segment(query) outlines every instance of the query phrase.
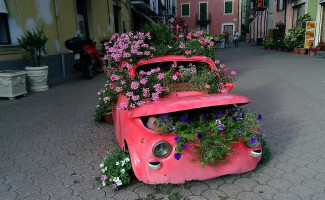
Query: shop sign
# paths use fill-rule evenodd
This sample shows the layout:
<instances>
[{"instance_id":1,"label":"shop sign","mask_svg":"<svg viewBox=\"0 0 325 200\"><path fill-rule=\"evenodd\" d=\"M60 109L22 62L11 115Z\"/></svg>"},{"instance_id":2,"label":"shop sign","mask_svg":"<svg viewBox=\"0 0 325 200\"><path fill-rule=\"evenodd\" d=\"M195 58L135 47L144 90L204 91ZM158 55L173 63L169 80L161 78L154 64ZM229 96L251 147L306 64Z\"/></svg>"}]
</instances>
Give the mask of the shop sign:
<instances>
[{"instance_id":1,"label":"shop sign","mask_svg":"<svg viewBox=\"0 0 325 200\"><path fill-rule=\"evenodd\" d=\"M307 21L306 23L305 40L304 48L314 47L312 46L314 46L315 36L316 25L316 21Z\"/></svg>"}]
</instances>

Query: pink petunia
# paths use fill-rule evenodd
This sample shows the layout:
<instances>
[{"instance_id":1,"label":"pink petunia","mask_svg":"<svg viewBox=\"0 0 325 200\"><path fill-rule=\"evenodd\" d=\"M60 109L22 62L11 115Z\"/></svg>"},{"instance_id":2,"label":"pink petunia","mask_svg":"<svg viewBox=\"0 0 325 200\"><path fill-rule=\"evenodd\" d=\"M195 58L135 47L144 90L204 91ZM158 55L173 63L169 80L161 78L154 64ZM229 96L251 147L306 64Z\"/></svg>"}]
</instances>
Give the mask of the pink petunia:
<instances>
[{"instance_id":1,"label":"pink petunia","mask_svg":"<svg viewBox=\"0 0 325 200\"><path fill-rule=\"evenodd\" d=\"M112 188L115 189L117 188L117 184L112 184Z\"/></svg>"},{"instance_id":2,"label":"pink petunia","mask_svg":"<svg viewBox=\"0 0 325 200\"><path fill-rule=\"evenodd\" d=\"M127 93L126 91L126 96L129 97L133 96L133 92L132 91L128 91Z\"/></svg>"},{"instance_id":3,"label":"pink petunia","mask_svg":"<svg viewBox=\"0 0 325 200\"><path fill-rule=\"evenodd\" d=\"M173 75L172 78L173 80L177 80L177 76L175 75Z\"/></svg>"},{"instance_id":4,"label":"pink petunia","mask_svg":"<svg viewBox=\"0 0 325 200\"><path fill-rule=\"evenodd\" d=\"M215 64L220 64L220 60L215 60Z\"/></svg>"},{"instance_id":5,"label":"pink petunia","mask_svg":"<svg viewBox=\"0 0 325 200\"><path fill-rule=\"evenodd\" d=\"M115 87L115 84L109 84L109 88L112 89Z\"/></svg>"},{"instance_id":6,"label":"pink petunia","mask_svg":"<svg viewBox=\"0 0 325 200\"><path fill-rule=\"evenodd\" d=\"M138 101L140 99L139 95L135 95L137 96L132 96L132 100L134 101Z\"/></svg>"},{"instance_id":7,"label":"pink petunia","mask_svg":"<svg viewBox=\"0 0 325 200\"><path fill-rule=\"evenodd\" d=\"M206 89L210 89L210 85L206 84L205 87Z\"/></svg>"},{"instance_id":8,"label":"pink petunia","mask_svg":"<svg viewBox=\"0 0 325 200\"><path fill-rule=\"evenodd\" d=\"M159 80L165 79L164 78L164 73L159 73L157 77Z\"/></svg>"},{"instance_id":9,"label":"pink petunia","mask_svg":"<svg viewBox=\"0 0 325 200\"><path fill-rule=\"evenodd\" d=\"M139 82L133 81L131 84L131 89L135 90L138 89L139 85Z\"/></svg>"},{"instance_id":10,"label":"pink petunia","mask_svg":"<svg viewBox=\"0 0 325 200\"><path fill-rule=\"evenodd\" d=\"M236 75L236 71L232 70L231 73L231 75Z\"/></svg>"},{"instance_id":11,"label":"pink petunia","mask_svg":"<svg viewBox=\"0 0 325 200\"><path fill-rule=\"evenodd\" d=\"M140 80L140 83L144 85L148 82L147 78L144 78Z\"/></svg>"},{"instance_id":12,"label":"pink petunia","mask_svg":"<svg viewBox=\"0 0 325 200\"><path fill-rule=\"evenodd\" d=\"M185 52L186 55L190 55L192 52L193 51L187 50Z\"/></svg>"},{"instance_id":13,"label":"pink petunia","mask_svg":"<svg viewBox=\"0 0 325 200\"><path fill-rule=\"evenodd\" d=\"M108 178L107 177L104 173L104 175L102 175L101 180L104 181Z\"/></svg>"},{"instance_id":14,"label":"pink petunia","mask_svg":"<svg viewBox=\"0 0 325 200\"><path fill-rule=\"evenodd\" d=\"M221 69L222 68L225 68L227 66L224 64L220 64Z\"/></svg>"},{"instance_id":15,"label":"pink petunia","mask_svg":"<svg viewBox=\"0 0 325 200\"><path fill-rule=\"evenodd\" d=\"M123 80L122 80L120 81L121 85L123 85L127 82Z\"/></svg>"},{"instance_id":16,"label":"pink petunia","mask_svg":"<svg viewBox=\"0 0 325 200\"><path fill-rule=\"evenodd\" d=\"M115 91L116 89L116 93L117 91L118 93L122 91L122 88L120 87L116 87Z\"/></svg>"}]
</instances>

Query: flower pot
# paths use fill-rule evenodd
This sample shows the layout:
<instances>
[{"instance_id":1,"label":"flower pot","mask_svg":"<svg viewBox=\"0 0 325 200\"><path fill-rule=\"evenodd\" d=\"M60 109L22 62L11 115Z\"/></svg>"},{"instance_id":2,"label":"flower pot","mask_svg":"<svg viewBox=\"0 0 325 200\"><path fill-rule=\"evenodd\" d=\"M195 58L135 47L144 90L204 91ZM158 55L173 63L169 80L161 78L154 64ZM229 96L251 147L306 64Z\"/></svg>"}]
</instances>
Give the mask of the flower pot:
<instances>
[{"instance_id":1,"label":"flower pot","mask_svg":"<svg viewBox=\"0 0 325 200\"><path fill-rule=\"evenodd\" d=\"M296 47L294 47L293 50L294 50L294 54L299 54L299 49Z\"/></svg>"},{"instance_id":2,"label":"flower pot","mask_svg":"<svg viewBox=\"0 0 325 200\"><path fill-rule=\"evenodd\" d=\"M305 55L306 53L306 49L302 48L297 49L299 50L299 54L301 55Z\"/></svg>"},{"instance_id":3,"label":"flower pot","mask_svg":"<svg viewBox=\"0 0 325 200\"><path fill-rule=\"evenodd\" d=\"M8 70L4 70L6 71L0 71L0 97L6 97L10 99L11 100L16 99L14 98L21 95L25 95L27 93L26 88L26 72L22 71Z\"/></svg>"},{"instance_id":4,"label":"flower pot","mask_svg":"<svg viewBox=\"0 0 325 200\"><path fill-rule=\"evenodd\" d=\"M323 45L319 47L320 51L325 51L325 45Z\"/></svg>"},{"instance_id":5,"label":"flower pot","mask_svg":"<svg viewBox=\"0 0 325 200\"><path fill-rule=\"evenodd\" d=\"M316 55L316 51L309 51L309 55L311 56L315 56Z\"/></svg>"},{"instance_id":6,"label":"flower pot","mask_svg":"<svg viewBox=\"0 0 325 200\"><path fill-rule=\"evenodd\" d=\"M272 46L267 46L266 49L268 50L272 50Z\"/></svg>"},{"instance_id":7,"label":"flower pot","mask_svg":"<svg viewBox=\"0 0 325 200\"><path fill-rule=\"evenodd\" d=\"M295 54L294 50L293 49L289 52L292 54Z\"/></svg>"},{"instance_id":8,"label":"flower pot","mask_svg":"<svg viewBox=\"0 0 325 200\"><path fill-rule=\"evenodd\" d=\"M193 91L193 90L188 82L184 82L182 83L176 83L171 86L171 91L179 92L186 91Z\"/></svg>"},{"instance_id":9,"label":"flower pot","mask_svg":"<svg viewBox=\"0 0 325 200\"><path fill-rule=\"evenodd\" d=\"M49 88L47 84L48 80L48 66L42 65L44 66L38 67L25 67L26 72L27 70L27 75L30 87L30 90L34 92L45 91L49 90Z\"/></svg>"},{"instance_id":10,"label":"flower pot","mask_svg":"<svg viewBox=\"0 0 325 200\"><path fill-rule=\"evenodd\" d=\"M113 121L112 112L107 112L109 113L104 113L104 117L106 122L111 124L115 123Z\"/></svg>"},{"instance_id":11,"label":"flower pot","mask_svg":"<svg viewBox=\"0 0 325 200\"><path fill-rule=\"evenodd\" d=\"M280 52L282 51L281 47L277 47L277 51Z\"/></svg>"},{"instance_id":12,"label":"flower pot","mask_svg":"<svg viewBox=\"0 0 325 200\"><path fill-rule=\"evenodd\" d=\"M281 48L282 52L287 52L288 50L287 46L285 45L281 45Z\"/></svg>"}]
</instances>

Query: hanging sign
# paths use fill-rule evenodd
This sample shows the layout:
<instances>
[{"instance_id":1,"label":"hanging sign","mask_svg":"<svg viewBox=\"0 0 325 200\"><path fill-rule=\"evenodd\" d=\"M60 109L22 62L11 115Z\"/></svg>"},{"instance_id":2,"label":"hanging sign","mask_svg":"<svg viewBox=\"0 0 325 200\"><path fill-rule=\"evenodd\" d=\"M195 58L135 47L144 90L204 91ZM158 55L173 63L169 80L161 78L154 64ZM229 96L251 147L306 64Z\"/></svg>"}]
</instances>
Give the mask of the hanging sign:
<instances>
[{"instance_id":1,"label":"hanging sign","mask_svg":"<svg viewBox=\"0 0 325 200\"><path fill-rule=\"evenodd\" d=\"M316 21L307 21L306 23L305 40L304 48L314 47L312 46L314 46L315 36L316 25Z\"/></svg>"}]
</instances>

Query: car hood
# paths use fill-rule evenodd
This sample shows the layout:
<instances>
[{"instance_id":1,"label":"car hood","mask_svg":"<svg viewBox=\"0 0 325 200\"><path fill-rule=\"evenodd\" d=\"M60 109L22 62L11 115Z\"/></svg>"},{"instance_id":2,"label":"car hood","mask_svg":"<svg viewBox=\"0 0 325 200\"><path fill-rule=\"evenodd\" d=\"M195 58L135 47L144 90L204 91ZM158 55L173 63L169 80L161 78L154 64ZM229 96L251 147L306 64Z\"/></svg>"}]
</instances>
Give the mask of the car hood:
<instances>
[{"instance_id":1,"label":"car hood","mask_svg":"<svg viewBox=\"0 0 325 200\"><path fill-rule=\"evenodd\" d=\"M187 110L206 107L228 105L237 104L246 104L252 101L246 97L241 95L231 94L207 94L200 92L178 92L166 97L162 98L157 101L152 101L142 106L132 109L129 114L130 118L135 118L139 117L155 115L167 113Z\"/></svg>"}]
</instances>

